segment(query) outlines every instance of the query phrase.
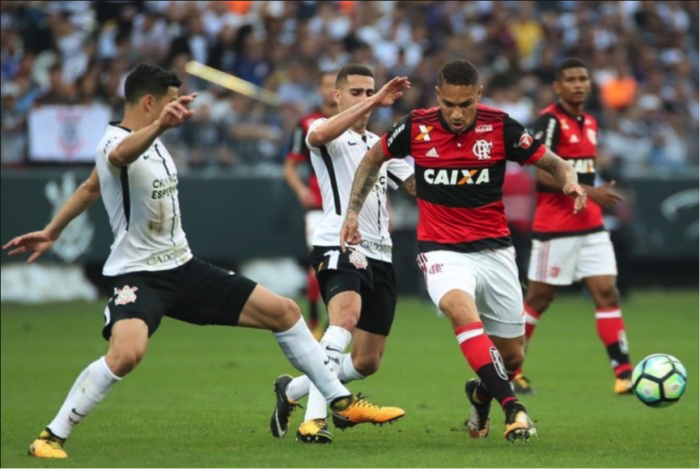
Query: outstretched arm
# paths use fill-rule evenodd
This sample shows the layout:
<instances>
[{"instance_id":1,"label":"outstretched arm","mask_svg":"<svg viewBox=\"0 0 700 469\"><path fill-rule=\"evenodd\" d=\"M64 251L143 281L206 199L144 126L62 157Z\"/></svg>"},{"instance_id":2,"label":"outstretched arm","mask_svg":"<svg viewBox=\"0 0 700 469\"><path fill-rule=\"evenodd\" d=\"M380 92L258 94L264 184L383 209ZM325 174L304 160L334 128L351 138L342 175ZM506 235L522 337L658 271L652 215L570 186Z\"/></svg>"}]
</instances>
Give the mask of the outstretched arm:
<instances>
[{"instance_id":1,"label":"outstretched arm","mask_svg":"<svg viewBox=\"0 0 700 469\"><path fill-rule=\"evenodd\" d=\"M547 148L545 154L533 164L537 167L549 173L553 178L558 187L567 195L571 196L574 200L574 213L578 213L584 209L586 205L586 192L578 183L578 177L573 167L565 162L564 160Z\"/></svg>"},{"instance_id":2,"label":"outstretched arm","mask_svg":"<svg viewBox=\"0 0 700 469\"><path fill-rule=\"evenodd\" d=\"M361 117L377 108L390 106L403 95L403 89L410 89L410 83L407 77L395 77L381 88L381 90L369 98L349 108L337 115L329 119L309 133L308 140L309 144L314 147L319 147L325 145L335 139L354 125L357 120Z\"/></svg>"},{"instance_id":3,"label":"outstretched arm","mask_svg":"<svg viewBox=\"0 0 700 469\"><path fill-rule=\"evenodd\" d=\"M196 98L197 94L193 93L186 96L182 96L171 102L164 108L158 120L146 127L135 132L122 140L108 155L108 159L111 164L116 167L123 167L128 165L139 158L153 143L157 138L170 128L180 126L194 115L194 111L186 108Z\"/></svg>"},{"instance_id":4,"label":"outstretched arm","mask_svg":"<svg viewBox=\"0 0 700 469\"><path fill-rule=\"evenodd\" d=\"M363 206L367 196L377 181L380 169L382 165L387 159L382 148L381 142L377 142L366 154L360 163L355 174L351 191L350 199L340 236L340 245L343 252L345 251L345 244L359 244L360 238L358 216Z\"/></svg>"},{"instance_id":5,"label":"outstretched arm","mask_svg":"<svg viewBox=\"0 0 700 469\"><path fill-rule=\"evenodd\" d=\"M79 186L76 190L67 200L51 221L43 230L25 234L15 238L2 247L6 250L11 249L9 256L30 252L32 253L27 262L32 263L51 248L54 242L61 234L67 225L86 210L101 194L99 181L96 170L94 168L89 178Z\"/></svg>"}]
</instances>

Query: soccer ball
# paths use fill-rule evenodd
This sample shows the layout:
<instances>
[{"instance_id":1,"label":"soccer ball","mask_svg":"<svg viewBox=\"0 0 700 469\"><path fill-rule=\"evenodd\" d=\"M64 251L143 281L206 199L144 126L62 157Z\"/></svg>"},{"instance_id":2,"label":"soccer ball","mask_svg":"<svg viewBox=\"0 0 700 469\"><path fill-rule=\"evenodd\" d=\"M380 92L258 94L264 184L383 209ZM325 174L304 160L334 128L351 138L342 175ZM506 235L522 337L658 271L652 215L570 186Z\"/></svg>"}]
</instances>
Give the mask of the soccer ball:
<instances>
[{"instance_id":1,"label":"soccer ball","mask_svg":"<svg viewBox=\"0 0 700 469\"><path fill-rule=\"evenodd\" d=\"M653 354L643 359L634 369L632 377L634 394L647 406L658 408L670 406L679 400L685 391L687 382L687 372L682 363L675 357L665 354Z\"/></svg>"}]
</instances>

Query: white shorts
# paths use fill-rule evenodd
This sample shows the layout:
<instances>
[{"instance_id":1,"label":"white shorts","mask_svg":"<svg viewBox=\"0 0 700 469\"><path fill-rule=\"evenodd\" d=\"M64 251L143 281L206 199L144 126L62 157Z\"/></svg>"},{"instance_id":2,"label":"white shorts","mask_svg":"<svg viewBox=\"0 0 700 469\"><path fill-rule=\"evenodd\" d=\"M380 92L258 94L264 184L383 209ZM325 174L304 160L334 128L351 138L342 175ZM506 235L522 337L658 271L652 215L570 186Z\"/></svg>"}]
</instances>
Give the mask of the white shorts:
<instances>
[{"instance_id":1,"label":"white shorts","mask_svg":"<svg viewBox=\"0 0 700 469\"><path fill-rule=\"evenodd\" d=\"M305 230L307 246L311 249L313 245L312 239L316 226L320 223L323 218L324 213L323 210L310 210L305 213Z\"/></svg>"},{"instance_id":2,"label":"white shorts","mask_svg":"<svg viewBox=\"0 0 700 469\"><path fill-rule=\"evenodd\" d=\"M617 275L617 268L615 256L609 233L604 231L586 235L558 238L546 241L533 240L528 276L529 280L540 282L552 285L569 285L584 278L598 276Z\"/></svg>"},{"instance_id":3,"label":"white shorts","mask_svg":"<svg viewBox=\"0 0 700 469\"><path fill-rule=\"evenodd\" d=\"M418 263L425 276L427 290L434 304L439 307L440 299L451 290L462 290L475 298L476 305L487 334L503 338L514 338L524 336L523 295L519 281L514 248L510 247L493 250L485 250L473 253L462 253L450 251L432 251L418 255Z\"/></svg>"}]
</instances>

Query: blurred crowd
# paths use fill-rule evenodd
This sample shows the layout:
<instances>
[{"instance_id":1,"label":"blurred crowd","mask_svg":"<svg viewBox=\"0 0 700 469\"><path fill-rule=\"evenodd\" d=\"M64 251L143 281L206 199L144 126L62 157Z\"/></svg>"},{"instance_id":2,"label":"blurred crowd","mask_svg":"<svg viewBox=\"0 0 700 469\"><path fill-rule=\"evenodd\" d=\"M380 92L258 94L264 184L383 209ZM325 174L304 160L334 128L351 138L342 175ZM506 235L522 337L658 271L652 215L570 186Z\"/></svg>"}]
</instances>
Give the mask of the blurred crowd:
<instances>
[{"instance_id":1,"label":"blurred crowd","mask_svg":"<svg viewBox=\"0 0 700 469\"><path fill-rule=\"evenodd\" d=\"M394 75L408 75L414 86L392 109L375 113L371 129L382 133L396 118L414 108L433 106L436 71L442 63L453 58L467 58L479 67L485 87L484 102L503 109L528 126L532 124L541 108L557 99L550 87L558 60L574 55L588 62L595 89L587 107L600 121L602 159L630 174L682 172L698 166L698 2L684 1L472 1L394 1L372 2L340 1L189 2L159 1L2 1L2 164L24 164L27 151L27 117L32 108L49 104L108 105L116 119L122 114L122 86L126 72L138 62L149 61L175 70L184 82L182 92L200 91L194 121L166 135L182 171L247 171L281 164L297 119L321 103L317 94L318 71L337 69L351 61L369 64L375 70L378 86ZM283 105L273 108L185 74L185 64L193 59L277 92Z\"/></svg>"}]
</instances>

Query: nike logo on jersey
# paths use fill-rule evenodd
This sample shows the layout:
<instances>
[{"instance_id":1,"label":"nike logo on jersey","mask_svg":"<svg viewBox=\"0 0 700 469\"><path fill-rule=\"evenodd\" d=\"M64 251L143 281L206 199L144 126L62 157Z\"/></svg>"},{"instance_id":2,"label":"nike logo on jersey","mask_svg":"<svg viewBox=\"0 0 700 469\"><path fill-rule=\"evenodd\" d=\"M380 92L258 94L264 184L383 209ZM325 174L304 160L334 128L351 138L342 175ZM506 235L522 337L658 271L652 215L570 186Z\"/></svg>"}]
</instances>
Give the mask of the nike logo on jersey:
<instances>
[{"instance_id":1,"label":"nike logo on jersey","mask_svg":"<svg viewBox=\"0 0 700 469\"><path fill-rule=\"evenodd\" d=\"M357 142L351 142L353 141L347 143L349 144L347 145L352 146L357 145Z\"/></svg>"}]
</instances>

